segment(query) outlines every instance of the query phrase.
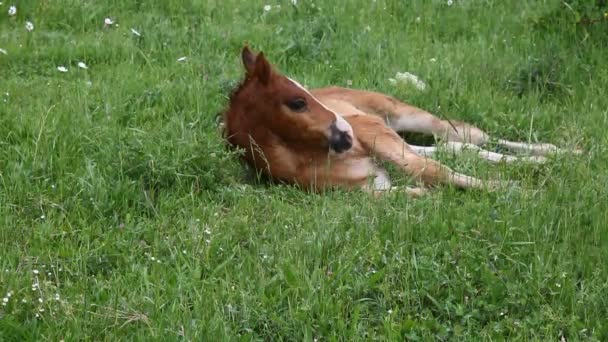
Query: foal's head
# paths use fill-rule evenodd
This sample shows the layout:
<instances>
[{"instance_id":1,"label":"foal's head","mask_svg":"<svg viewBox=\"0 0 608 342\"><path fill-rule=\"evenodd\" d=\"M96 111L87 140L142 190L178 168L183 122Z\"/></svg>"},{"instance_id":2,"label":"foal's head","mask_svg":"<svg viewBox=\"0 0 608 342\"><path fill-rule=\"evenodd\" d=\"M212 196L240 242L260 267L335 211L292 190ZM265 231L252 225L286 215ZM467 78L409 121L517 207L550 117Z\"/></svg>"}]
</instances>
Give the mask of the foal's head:
<instances>
[{"instance_id":1,"label":"foal's head","mask_svg":"<svg viewBox=\"0 0 608 342\"><path fill-rule=\"evenodd\" d=\"M261 52L256 55L247 46L242 49L242 59L246 72L246 79L241 87L231 100L231 106L241 106L242 115L250 116L252 125L262 125L294 148L326 148L335 153L343 153L352 147L353 134L351 126L339 115L329 109L312 96L312 94L297 82L282 75L274 70Z\"/></svg>"}]
</instances>

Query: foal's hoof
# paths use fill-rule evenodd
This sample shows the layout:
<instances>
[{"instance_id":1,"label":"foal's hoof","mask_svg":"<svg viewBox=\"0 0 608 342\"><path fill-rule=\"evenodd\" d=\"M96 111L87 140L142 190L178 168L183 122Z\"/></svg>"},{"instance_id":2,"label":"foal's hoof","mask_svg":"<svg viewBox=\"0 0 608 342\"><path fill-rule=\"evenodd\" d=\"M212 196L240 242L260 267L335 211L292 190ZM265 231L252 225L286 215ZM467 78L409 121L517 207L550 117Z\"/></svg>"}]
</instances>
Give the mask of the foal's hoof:
<instances>
[{"instance_id":1,"label":"foal's hoof","mask_svg":"<svg viewBox=\"0 0 608 342\"><path fill-rule=\"evenodd\" d=\"M487 184L487 189L491 191L510 189L519 187L519 182L510 180L505 181L497 180L489 180L491 181L487 181L486 186Z\"/></svg>"},{"instance_id":2,"label":"foal's hoof","mask_svg":"<svg viewBox=\"0 0 608 342\"><path fill-rule=\"evenodd\" d=\"M533 155L533 156L520 157L523 162L525 162L535 164L542 164L546 163L548 159L546 157L542 156L537 156Z\"/></svg>"},{"instance_id":3,"label":"foal's hoof","mask_svg":"<svg viewBox=\"0 0 608 342\"><path fill-rule=\"evenodd\" d=\"M392 186L391 191L396 191L403 192L410 196L414 198L418 198L423 196L429 193L429 189L422 187L393 187Z\"/></svg>"},{"instance_id":4,"label":"foal's hoof","mask_svg":"<svg viewBox=\"0 0 608 342\"><path fill-rule=\"evenodd\" d=\"M424 188L420 187L406 187L406 188L402 190L405 192L410 196L417 198L421 197L429 193L429 189Z\"/></svg>"}]
</instances>

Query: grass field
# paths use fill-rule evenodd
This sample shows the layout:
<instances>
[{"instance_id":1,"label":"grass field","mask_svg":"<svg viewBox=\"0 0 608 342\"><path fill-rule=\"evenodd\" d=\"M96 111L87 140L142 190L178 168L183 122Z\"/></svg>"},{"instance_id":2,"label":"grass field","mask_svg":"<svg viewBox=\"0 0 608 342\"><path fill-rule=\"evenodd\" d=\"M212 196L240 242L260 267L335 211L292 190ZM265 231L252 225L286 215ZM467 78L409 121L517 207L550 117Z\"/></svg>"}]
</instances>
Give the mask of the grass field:
<instances>
[{"instance_id":1,"label":"grass field","mask_svg":"<svg viewBox=\"0 0 608 342\"><path fill-rule=\"evenodd\" d=\"M49 340L300 340L304 341L355 340L608 340L608 72L607 21L572 25L573 11L559 1L428 1L424 0L316 1L201 0L185 1L15 1L18 13L9 17L10 0L0 4L0 66L0 341ZM396 193L373 201L364 192L307 194L289 186L260 183L226 150L217 129L217 114L225 107L227 94L243 75L238 53L244 42L263 52L279 69L307 86L346 85L388 93L449 119L467 120L497 136L515 140L544 141L585 149L582 156L557 156L544 166L488 164L473 157L441 156L445 163L468 174L520 180L519 187L495 193L438 188L431 195L415 200ZM415 73L429 85L426 91L391 84L386 80L403 71ZM408 178L392 170L391 174L402 185Z\"/></svg>"}]
</instances>

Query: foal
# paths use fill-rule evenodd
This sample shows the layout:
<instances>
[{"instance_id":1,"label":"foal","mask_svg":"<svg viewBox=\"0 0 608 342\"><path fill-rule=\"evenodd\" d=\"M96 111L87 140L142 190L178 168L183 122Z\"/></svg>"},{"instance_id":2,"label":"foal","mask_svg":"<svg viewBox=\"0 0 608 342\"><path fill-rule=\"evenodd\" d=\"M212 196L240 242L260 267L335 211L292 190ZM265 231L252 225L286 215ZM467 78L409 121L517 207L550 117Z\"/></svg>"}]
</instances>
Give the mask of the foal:
<instances>
[{"instance_id":1,"label":"foal","mask_svg":"<svg viewBox=\"0 0 608 342\"><path fill-rule=\"evenodd\" d=\"M494 180L482 180L461 174L429 158L437 151L436 147L420 147L406 144L397 133L406 131L431 134L446 141L446 147L456 152L466 149L476 150L480 156L491 161L513 161L523 158L535 162L542 162L545 155L564 151L551 144L531 144L498 139L498 144L519 153L527 153L533 155L519 158L486 151L478 147L489 141L489 136L479 129L463 122L444 121L427 112L380 93L333 87L309 91L298 83L274 70L261 52L256 55L246 45L241 52L246 74L245 79L230 97L228 109L224 113L225 134L229 144L244 150L244 159L255 169L274 179L316 190L332 187L358 188L377 194L393 189L387 173L372 160L374 156L393 163L420 183L422 187L402 189L415 196L425 192L425 185L450 184L463 188L496 188L506 183Z\"/></svg>"}]
</instances>

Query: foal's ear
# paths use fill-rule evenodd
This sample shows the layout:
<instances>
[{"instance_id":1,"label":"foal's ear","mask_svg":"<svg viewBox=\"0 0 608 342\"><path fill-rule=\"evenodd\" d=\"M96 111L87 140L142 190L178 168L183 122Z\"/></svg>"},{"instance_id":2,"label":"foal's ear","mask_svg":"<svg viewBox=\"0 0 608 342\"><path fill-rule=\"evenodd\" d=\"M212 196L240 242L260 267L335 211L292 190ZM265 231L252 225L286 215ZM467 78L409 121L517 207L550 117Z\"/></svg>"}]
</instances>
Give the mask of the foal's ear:
<instances>
[{"instance_id":1,"label":"foal's ear","mask_svg":"<svg viewBox=\"0 0 608 342\"><path fill-rule=\"evenodd\" d=\"M248 75L252 75L255 69L256 55L251 51L247 45L245 45L242 50L242 61Z\"/></svg>"},{"instance_id":2,"label":"foal's ear","mask_svg":"<svg viewBox=\"0 0 608 342\"><path fill-rule=\"evenodd\" d=\"M257 56L255 60L255 65L254 74L264 85L268 84L272 71L271 67L269 63L264 56L263 52L260 52Z\"/></svg>"}]
</instances>

